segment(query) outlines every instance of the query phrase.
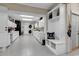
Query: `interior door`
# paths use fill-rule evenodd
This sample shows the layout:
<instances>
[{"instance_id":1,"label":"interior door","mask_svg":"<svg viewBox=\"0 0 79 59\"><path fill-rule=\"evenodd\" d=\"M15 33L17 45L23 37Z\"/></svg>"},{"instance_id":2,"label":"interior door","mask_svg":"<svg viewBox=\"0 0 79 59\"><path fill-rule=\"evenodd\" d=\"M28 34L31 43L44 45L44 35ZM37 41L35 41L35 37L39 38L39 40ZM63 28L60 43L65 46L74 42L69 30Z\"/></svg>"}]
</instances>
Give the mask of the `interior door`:
<instances>
[{"instance_id":1,"label":"interior door","mask_svg":"<svg viewBox=\"0 0 79 59\"><path fill-rule=\"evenodd\" d=\"M72 25L71 30L71 36L72 46L72 50L77 48L79 43L78 40L79 42L78 37L78 31L79 33L78 29L79 31L78 27L79 21L79 16L75 14L72 14L72 18L71 27Z\"/></svg>"}]
</instances>

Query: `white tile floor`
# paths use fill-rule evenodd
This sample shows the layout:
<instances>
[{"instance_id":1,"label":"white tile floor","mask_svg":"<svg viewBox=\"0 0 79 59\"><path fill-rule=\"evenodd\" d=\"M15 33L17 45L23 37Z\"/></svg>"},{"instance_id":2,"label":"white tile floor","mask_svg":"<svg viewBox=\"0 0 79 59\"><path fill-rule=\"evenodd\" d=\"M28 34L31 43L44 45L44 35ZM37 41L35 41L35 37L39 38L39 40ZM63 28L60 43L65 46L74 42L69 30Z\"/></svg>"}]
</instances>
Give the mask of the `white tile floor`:
<instances>
[{"instance_id":1,"label":"white tile floor","mask_svg":"<svg viewBox=\"0 0 79 59\"><path fill-rule=\"evenodd\" d=\"M18 38L17 39L10 47L3 52L0 52L0 56L56 56L45 46L40 45L37 41L33 36L25 35L23 36L22 36ZM66 54L61 55L63 56L79 56L79 49L75 51L73 51L72 53Z\"/></svg>"},{"instance_id":2,"label":"white tile floor","mask_svg":"<svg viewBox=\"0 0 79 59\"><path fill-rule=\"evenodd\" d=\"M25 35L23 36L22 36L15 41L10 47L3 52L0 52L0 55L3 56L53 56L54 54L45 46L40 45L33 36Z\"/></svg>"}]
</instances>

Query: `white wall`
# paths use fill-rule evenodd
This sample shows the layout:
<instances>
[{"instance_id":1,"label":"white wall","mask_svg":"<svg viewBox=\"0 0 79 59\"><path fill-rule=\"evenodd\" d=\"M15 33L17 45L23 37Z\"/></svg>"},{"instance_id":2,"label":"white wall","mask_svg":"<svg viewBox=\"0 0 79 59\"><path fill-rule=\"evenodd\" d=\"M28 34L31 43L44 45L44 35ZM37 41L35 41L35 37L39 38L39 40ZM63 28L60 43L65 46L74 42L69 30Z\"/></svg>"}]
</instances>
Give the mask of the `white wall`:
<instances>
[{"instance_id":1,"label":"white wall","mask_svg":"<svg viewBox=\"0 0 79 59\"><path fill-rule=\"evenodd\" d=\"M24 34L29 34L28 31L33 29L33 27L31 29L29 27L30 24L33 26L33 22L24 21L23 20L21 25L23 26L21 26L22 30L23 33L24 31Z\"/></svg>"},{"instance_id":2,"label":"white wall","mask_svg":"<svg viewBox=\"0 0 79 59\"><path fill-rule=\"evenodd\" d=\"M29 31L29 27L30 23L25 23L24 26L24 34L29 34L28 31Z\"/></svg>"}]
</instances>

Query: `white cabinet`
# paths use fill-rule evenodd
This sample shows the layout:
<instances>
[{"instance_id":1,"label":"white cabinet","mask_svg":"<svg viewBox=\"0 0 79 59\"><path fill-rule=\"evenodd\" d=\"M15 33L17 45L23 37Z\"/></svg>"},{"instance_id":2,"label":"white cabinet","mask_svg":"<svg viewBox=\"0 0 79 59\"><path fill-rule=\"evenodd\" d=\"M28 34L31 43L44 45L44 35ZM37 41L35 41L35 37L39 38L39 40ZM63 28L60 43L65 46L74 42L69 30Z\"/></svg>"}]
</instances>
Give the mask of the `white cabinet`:
<instances>
[{"instance_id":1,"label":"white cabinet","mask_svg":"<svg viewBox=\"0 0 79 59\"><path fill-rule=\"evenodd\" d=\"M65 23L66 19L66 14L65 16L66 13L65 6L66 8L65 4L60 4L58 5L50 11L49 11L47 15L49 16L47 17L48 23L47 32L51 32L49 33L54 32L55 32L55 39L54 40L52 39L47 39L48 42L46 43L48 48L54 53L57 55L64 54L62 53L66 53L66 49L65 51L66 47L65 43L66 44L65 42L66 40L65 41L66 31L66 26L65 28L66 22ZM49 44L49 45L48 46L48 44Z\"/></svg>"},{"instance_id":2,"label":"white cabinet","mask_svg":"<svg viewBox=\"0 0 79 59\"><path fill-rule=\"evenodd\" d=\"M19 31L12 31L11 34L12 35L11 38L11 42L15 41L17 38L18 36L19 38Z\"/></svg>"},{"instance_id":3,"label":"white cabinet","mask_svg":"<svg viewBox=\"0 0 79 59\"><path fill-rule=\"evenodd\" d=\"M17 25L9 20L8 21L8 27L10 27L15 28L16 26Z\"/></svg>"},{"instance_id":4,"label":"white cabinet","mask_svg":"<svg viewBox=\"0 0 79 59\"><path fill-rule=\"evenodd\" d=\"M46 42L46 46L53 52L57 55L60 55L66 53L65 50L66 52L65 41L59 40L47 40Z\"/></svg>"},{"instance_id":5,"label":"white cabinet","mask_svg":"<svg viewBox=\"0 0 79 59\"><path fill-rule=\"evenodd\" d=\"M7 32L7 29L8 25L7 27L8 23L8 15L4 13L0 13L0 33L3 32L1 33L6 32Z\"/></svg>"},{"instance_id":6,"label":"white cabinet","mask_svg":"<svg viewBox=\"0 0 79 59\"><path fill-rule=\"evenodd\" d=\"M17 31L11 30L14 32L9 32L8 34L8 28L10 27L15 28L16 26L16 24L9 21L8 13L6 12L8 12L8 8L1 6L0 7L0 47L2 48L6 47L5 48L9 46L10 44L11 46L11 41L13 41L19 36L19 32Z\"/></svg>"},{"instance_id":7,"label":"white cabinet","mask_svg":"<svg viewBox=\"0 0 79 59\"><path fill-rule=\"evenodd\" d=\"M44 32L42 31L33 31L33 36L35 36L37 40L41 43L42 43L42 41L44 38Z\"/></svg>"},{"instance_id":8,"label":"white cabinet","mask_svg":"<svg viewBox=\"0 0 79 59\"><path fill-rule=\"evenodd\" d=\"M0 33L0 47L5 47L9 45L10 45L10 37L8 33Z\"/></svg>"},{"instance_id":9,"label":"white cabinet","mask_svg":"<svg viewBox=\"0 0 79 59\"><path fill-rule=\"evenodd\" d=\"M10 37L8 33L8 14L5 12L1 12L3 11L7 11L7 8L5 7L0 6L0 47L5 47L9 45L10 43Z\"/></svg>"}]
</instances>

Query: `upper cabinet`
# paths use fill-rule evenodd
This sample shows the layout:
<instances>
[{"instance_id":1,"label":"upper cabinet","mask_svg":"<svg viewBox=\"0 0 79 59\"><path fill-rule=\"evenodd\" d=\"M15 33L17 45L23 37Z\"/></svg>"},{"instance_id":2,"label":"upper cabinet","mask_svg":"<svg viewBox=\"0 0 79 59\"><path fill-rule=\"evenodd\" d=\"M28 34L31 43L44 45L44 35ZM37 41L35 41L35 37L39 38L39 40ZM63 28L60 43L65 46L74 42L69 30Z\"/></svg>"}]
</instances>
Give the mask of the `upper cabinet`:
<instances>
[{"instance_id":1,"label":"upper cabinet","mask_svg":"<svg viewBox=\"0 0 79 59\"><path fill-rule=\"evenodd\" d=\"M1 33L6 32L7 32L8 19L8 14L4 12L1 11L8 11L8 8L4 7L5 6L0 6L0 33L3 32Z\"/></svg>"},{"instance_id":2,"label":"upper cabinet","mask_svg":"<svg viewBox=\"0 0 79 59\"><path fill-rule=\"evenodd\" d=\"M16 26L16 24L8 20L8 27L10 27L15 28Z\"/></svg>"},{"instance_id":3,"label":"upper cabinet","mask_svg":"<svg viewBox=\"0 0 79 59\"><path fill-rule=\"evenodd\" d=\"M42 18L39 22L39 27L42 28L44 27L45 20L42 16Z\"/></svg>"},{"instance_id":4,"label":"upper cabinet","mask_svg":"<svg viewBox=\"0 0 79 59\"><path fill-rule=\"evenodd\" d=\"M57 19L59 19L60 13L60 6L59 5L55 7L55 8L48 12L48 19L51 23L52 22Z\"/></svg>"},{"instance_id":5,"label":"upper cabinet","mask_svg":"<svg viewBox=\"0 0 79 59\"><path fill-rule=\"evenodd\" d=\"M43 28L44 28L45 21L44 17L40 17L39 22L38 20L35 24L35 27L40 29Z\"/></svg>"},{"instance_id":6,"label":"upper cabinet","mask_svg":"<svg viewBox=\"0 0 79 59\"><path fill-rule=\"evenodd\" d=\"M47 17L48 22L47 23L47 32L51 32L50 33L54 32L56 37L59 39L61 39L65 34L65 27L66 29L65 24L66 14L66 10L65 6L67 5L63 4L58 4L58 5L53 8L53 9L48 12Z\"/></svg>"},{"instance_id":7,"label":"upper cabinet","mask_svg":"<svg viewBox=\"0 0 79 59\"><path fill-rule=\"evenodd\" d=\"M16 27L15 20L9 16L8 24L8 28L9 27L15 28Z\"/></svg>"},{"instance_id":8,"label":"upper cabinet","mask_svg":"<svg viewBox=\"0 0 79 59\"><path fill-rule=\"evenodd\" d=\"M55 9L55 10L50 12L48 16L49 19L53 19L55 17L59 16L60 12L59 13L59 8Z\"/></svg>"}]
</instances>

